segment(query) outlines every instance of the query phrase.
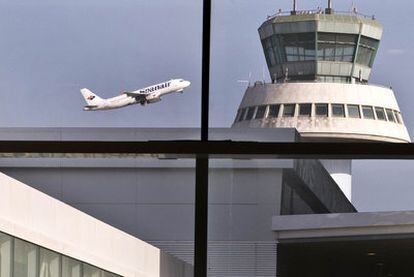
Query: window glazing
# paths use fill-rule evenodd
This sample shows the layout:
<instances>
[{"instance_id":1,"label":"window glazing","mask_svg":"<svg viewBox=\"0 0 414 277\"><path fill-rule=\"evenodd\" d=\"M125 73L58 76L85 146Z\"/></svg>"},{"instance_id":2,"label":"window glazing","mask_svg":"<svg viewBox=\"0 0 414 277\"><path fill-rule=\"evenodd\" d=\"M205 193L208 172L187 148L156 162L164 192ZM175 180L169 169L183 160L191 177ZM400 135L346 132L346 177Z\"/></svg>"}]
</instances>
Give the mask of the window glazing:
<instances>
[{"instance_id":1,"label":"window glazing","mask_svg":"<svg viewBox=\"0 0 414 277\"><path fill-rule=\"evenodd\" d=\"M351 118L361 118L360 109L359 111L359 106L357 105L347 105L348 112L348 116Z\"/></svg>"},{"instance_id":2,"label":"window glazing","mask_svg":"<svg viewBox=\"0 0 414 277\"><path fill-rule=\"evenodd\" d=\"M346 34L324 33L318 33L318 60L325 61L334 61L349 62L353 62L355 53L358 36L356 35Z\"/></svg>"},{"instance_id":3,"label":"window glazing","mask_svg":"<svg viewBox=\"0 0 414 277\"><path fill-rule=\"evenodd\" d=\"M243 108L241 112L241 114L239 120L239 121L243 121L245 119L247 111L248 108Z\"/></svg>"},{"instance_id":4,"label":"window glazing","mask_svg":"<svg viewBox=\"0 0 414 277\"><path fill-rule=\"evenodd\" d=\"M300 104L299 107L299 115L302 116L311 116L312 104Z\"/></svg>"},{"instance_id":5,"label":"window glazing","mask_svg":"<svg viewBox=\"0 0 414 277\"><path fill-rule=\"evenodd\" d=\"M369 119L375 119L374 112L373 113L373 108L370 106L363 106L362 109L364 118Z\"/></svg>"},{"instance_id":6,"label":"window glazing","mask_svg":"<svg viewBox=\"0 0 414 277\"><path fill-rule=\"evenodd\" d=\"M378 120L382 120L386 121L387 119L386 120L384 109L379 107L375 107L375 112Z\"/></svg>"},{"instance_id":7,"label":"window glazing","mask_svg":"<svg viewBox=\"0 0 414 277\"><path fill-rule=\"evenodd\" d=\"M402 121L400 115L397 111L394 111L394 114L395 118L399 124L402 124Z\"/></svg>"},{"instance_id":8,"label":"window glazing","mask_svg":"<svg viewBox=\"0 0 414 277\"><path fill-rule=\"evenodd\" d=\"M335 117L345 117L345 109L343 104L332 104L332 115Z\"/></svg>"},{"instance_id":9,"label":"window glazing","mask_svg":"<svg viewBox=\"0 0 414 277\"><path fill-rule=\"evenodd\" d=\"M260 119L264 118L267 106L259 106L256 113L255 119Z\"/></svg>"},{"instance_id":10,"label":"window glazing","mask_svg":"<svg viewBox=\"0 0 414 277\"><path fill-rule=\"evenodd\" d=\"M103 270L91 265L84 263L55 252L25 241L18 239L0 232L0 277L120 277L120 276Z\"/></svg>"},{"instance_id":11,"label":"window glazing","mask_svg":"<svg viewBox=\"0 0 414 277\"><path fill-rule=\"evenodd\" d=\"M247 112L246 119L244 120L249 120L253 119L254 114L256 107L249 107Z\"/></svg>"},{"instance_id":12,"label":"window glazing","mask_svg":"<svg viewBox=\"0 0 414 277\"><path fill-rule=\"evenodd\" d=\"M395 118L394 117L393 111L389 109L386 109L386 113L387 115L388 121L392 122L396 122Z\"/></svg>"},{"instance_id":13,"label":"window glazing","mask_svg":"<svg viewBox=\"0 0 414 277\"><path fill-rule=\"evenodd\" d=\"M262 42L267 62L270 67L274 66L277 64L282 64L287 62L310 61L316 60L315 59L316 54L315 49L315 33L298 33L294 34L280 34L264 39Z\"/></svg>"},{"instance_id":14,"label":"window glazing","mask_svg":"<svg viewBox=\"0 0 414 277\"><path fill-rule=\"evenodd\" d=\"M362 36L360 40L357 57L356 62L359 64L364 65L370 67L372 67L379 44L379 41L374 39Z\"/></svg>"},{"instance_id":15,"label":"window glazing","mask_svg":"<svg viewBox=\"0 0 414 277\"><path fill-rule=\"evenodd\" d=\"M68 257L63 256L62 259L62 277L81 277L82 271L82 266L81 262L78 261Z\"/></svg>"},{"instance_id":16,"label":"window glazing","mask_svg":"<svg viewBox=\"0 0 414 277\"><path fill-rule=\"evenodd\" d=\"M316 116L326 116L327 118L328 114L328 104L315 104L315 112Z\"/></svg>"},{"instance_id":17,"label":"window glazing","mask_svg":"<svg viewBox=\"0 0 414 277\"><path fill-rule=\"evenodd\" d=\"M12 239L11 237L4 234L0 233L0 277L11 277L11 256L12 250L11 252L12 243Z\"/></svg>"},{"instance_id":18,"label":"window glazing","mask_svg":"<svg viewBox=\"0 0 414 277\"><path fill-rule=\"evenodd\" d=\"M269 110L268 117L270 118L274 118L278 117L279 112L280 108L280 105L271 105L269 106Z\"/></svg>"},{"instance_id":19,"label":"window glazing","mask_svg":"<svg viewBox=\"0 0 414 277\"><path fill-rule=\"evenodd\" d=\"M284 107L283 112L283 116L286 117L293 117L295 113L295 106L297 105L293 104L285 104Z\"/></svg>"}]
</instances>

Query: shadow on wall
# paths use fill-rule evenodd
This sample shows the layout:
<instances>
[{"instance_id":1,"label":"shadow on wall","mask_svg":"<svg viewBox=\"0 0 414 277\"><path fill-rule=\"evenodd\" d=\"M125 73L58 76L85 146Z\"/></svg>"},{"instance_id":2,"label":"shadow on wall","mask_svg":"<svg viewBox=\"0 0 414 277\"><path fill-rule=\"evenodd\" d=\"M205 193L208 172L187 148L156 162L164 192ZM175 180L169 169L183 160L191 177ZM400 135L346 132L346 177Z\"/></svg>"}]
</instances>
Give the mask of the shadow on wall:
<instances>
[{"instance_id":1,"label":"shadow on wall","mask_svg":"<svg viewBox=\"0 0 414 277\"><path fill-rule=\"evenodd\" d=\"M193 266L178 259L168 254L161 251L160 252L160 277L192 277L193 275Z\"/></svg>"}]
</instances>

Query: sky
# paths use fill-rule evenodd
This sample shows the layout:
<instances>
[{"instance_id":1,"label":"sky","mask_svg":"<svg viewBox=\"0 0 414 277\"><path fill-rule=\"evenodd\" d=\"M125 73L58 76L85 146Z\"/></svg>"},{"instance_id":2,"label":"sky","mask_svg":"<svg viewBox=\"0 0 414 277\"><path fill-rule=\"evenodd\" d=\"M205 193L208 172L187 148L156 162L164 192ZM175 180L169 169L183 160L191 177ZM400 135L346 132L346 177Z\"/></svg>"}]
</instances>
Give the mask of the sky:
<instances>
[{"instance_id":1,"label":"sky","mask_svg":"<svg viewBox=\"0 0 414 277\"><path fill-rule=\"evenodd\" d=\"M200 127L202 4L201 0L30 0L0 0L0 127ZM292 0L213 0L212 23L210 115L210 127L230 127L247 85L236 82L252 74L252 81L269 78L257 30L263 21L278 10L291 10ZM412 9L414 5L410 0L360 0L356 1L334 0L334 9L348 12L354 3L362 14L374 15L384 26L385 30L370 82L393 87L409 132L414 133L414 109L412 109L414 80L413 56L414 40ZM387 210L414 209L414 205L407 195L414 195L414 190L407 180L414 180L411 161L356 161L353 168L355 205L362 210ZM192 86L183 93L166 96L161 102L143 107L136 105L118 110L102 112L85 112L81 109L85 104L78 90L85 86L104 98L117 95L122 91L136 89L172 78L182 78L192 81ZM326 6L326 1L298 0L299 9L313 9ZM371 193L375 188L381 188L375 198Z\"/></svg>"}]
</instances>

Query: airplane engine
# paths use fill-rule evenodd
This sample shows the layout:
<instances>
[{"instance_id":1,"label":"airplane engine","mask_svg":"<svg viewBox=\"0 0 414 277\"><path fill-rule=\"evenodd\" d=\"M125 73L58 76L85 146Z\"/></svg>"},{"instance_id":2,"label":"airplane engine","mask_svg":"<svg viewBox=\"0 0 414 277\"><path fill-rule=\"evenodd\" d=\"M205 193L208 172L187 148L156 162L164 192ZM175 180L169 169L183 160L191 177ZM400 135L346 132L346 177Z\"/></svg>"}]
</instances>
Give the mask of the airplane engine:
<instances>
[{"instance_id":1,"label":"airplane engine","mask_svg":"<svg viewBox=\"0 0 414 277\"><path fill-rule=\"evenodd\" d=\"M155 103L161 101L161 97L160 99L159 95L156 95L152 96L148 96L147 98L147 102L150 103Z\"/></svg>"}]
</instances>

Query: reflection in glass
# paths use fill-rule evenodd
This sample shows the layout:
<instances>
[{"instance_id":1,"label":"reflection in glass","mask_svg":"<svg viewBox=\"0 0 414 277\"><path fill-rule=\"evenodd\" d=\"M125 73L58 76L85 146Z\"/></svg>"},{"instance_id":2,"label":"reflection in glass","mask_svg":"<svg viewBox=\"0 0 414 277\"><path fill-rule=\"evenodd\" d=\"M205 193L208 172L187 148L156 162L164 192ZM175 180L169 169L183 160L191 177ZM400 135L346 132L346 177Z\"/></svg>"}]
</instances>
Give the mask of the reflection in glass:
<instances>
[{"instance_id":1,"label":"reflection in glass","mask_svg":"<svg viewBox=\"0 0 414 277\"><path fill-rule=\"evenodd\" d=\"M270 67L288 62L307 61L311 61L315 60L315 33L299 33L297 34L282 34L274 35L263 40L262 43L264 50L267 62Z\"/></svg>"},{"instance_id":2,"label":"reflection in glass","mask_svg":"<svg viewBox=\"0 0 414 277\"><path fill-rule=\"evenodd\" d=\"M394 117L393 111L389 109L386 109L386 111L387 117L390 122L394 122L396 121Z\"/></svg>"},{"instance_id":3,"label":"reflection in glass","mask_svg":"<svg viewBox=\"0 0 414 277\"><path fill-rule=\"evenodd\" d=\"M384 114L384 109L379 107L375 107L375 112L378 120L382 120L386 121L385 112Z\"/></svg>"},{"instance_id":4,"label":"reflection in glass","mask_svg":"<svg viewBox=\"0 0 414 277\"><path fill-rule=\"evenodd\" d=\"M10 277L11 275L11 249L12 241L11 237L0 233L0 277Z\"/></svg>"},{"instance_id":5,"label":"reflection in glass","mask_svg":"<svg viewBox=\"0 0 414 277\"><path fill-rule=\"evenodd\" d=\"M368 106L364 106L362 107L363 113L364 118L369 119L375 119L372 107Z\"/></svg>"},{"instance_id":6,"label":"reflection in glass","mask_svg":"<svg viewBox=\"0 0 414 277\"><path fill-rule=\"evenodd\" d=\"M59 277L60 275L60 258L59 254L56 253L42 248L40 248L39 259L39 277Z\"/></svg>"},{"instance_id":7,"label":"reflection in glass","mask_svg":"<svg viewBox=\"0 0 414 277\"><path fill-rule=\"evenodd\" d=\"M37 262L37 251L38 247L32 244L23 241L15 238L14 247L14 265L13 269L14 271L14 276L25 277L36 277L37 267L36 268Z\"/></svg>"},{"instance_id":8,"label":"reflection in glass","mask_svg":"<svg viewBox=\"0 0 414 277\"><path fill-rule=\"evenodd\" d=\"M63 256L62 259L62 277L81 277L81 266L82 266L80 262L75 260L68 257Z\"/></svg>"},{"instance_id":9,"label":"reflection in glass","mask_svg":"<svg viewBox=\"0 0 414 277\"><path fill-rule=\"evenodd\" d=\"M379 45L379 41L374 39L362 36L360 40L356 62L362 65L369 66L367 67L372 67L373 63L375 59L375 55Z\"/></svg>"},{"instance_id":10,"label":"reflection in glass","mask_svg":"<svg viewBox=\"0 0 414 277\"><path fill-rule=\"evenodd\" d=\"M359 106L357 105L347 105L348 112L348 116L351 118L361 118L360 109L359 111Z\"/></svg>"},{"instance_id":11,"label":"reflection in glass","mask_svg":"<svg viewBox=\"0 0 414 277\"><path fill-rule=\"evenodd\" d=\"M312 105L310 104L300 104L299 107L299 115L302 116L311 116L311 109Z\"/></svg>"},{"instance_id":12,"label":"reflection in glass","mask_svg":"<svg viewBox=\"0 0 414 277\"><path fill-rule=\"evenodd\" d=\"M267 106L259 106L256 113L255 119L260 119L264 118L264 117L266 110Z\"/></svg>"},{"instance_id":13,"label":"reflection in glass","mask_svg":"<svg viewBox=\"0 0 414 277\"><path fill-rule=\"evenodd\" d=\"M255 107L249 107L248 110L245 120L249 120L253 119L254 114L255 110Z\"/></svg>"},{"instance_id":14,"label":"reflection in glass","mask_svg":"<svg viewBox=\"0 0 414 277\"><path fill-rule=\"evenodd\" d=\"M342 104L332 104L332 115L335 117L345 117L345 112L344 105Z\"/></svg>"},{"instance_id":15,"label":"reflection in glass","mask_svg":"<svg viewBox=\"0 0 414 277\"><path fill-rule=\"evenodd\" d=\"M278 117L279 112L280 108L280 105L270 105L269 110L268 117L270 118L274 118Z\"/></svg>"},{"instance_id":16,"label":"reflection in glass","mask_svg":"<svg viewBox=\"0 0 414 277\"><path fill-rule=\"evenodd\" d=\"M83 277L100 277L101 270L97 268L84 263L83 266Z\"/></svg>"},{"instance_id":17,"label":"reflection in glass","mask_svg":"<svg viewBox=\"0 0 414 277\"><path fill-rule=\"evenodd\" d=\"M355 53L358 36L357 35L345 34L323 33L318 33L318 60L327 61L353 62Z\"/></svg>"},{"instance_id":18,"label":"reflection in glass","mask_svg":"<svg viewBox=\"0 0 414 277\"><path fill-rule=\"evenodd\" d=\"M293 117L295 113L295 104L285 104L284 107L283 112L283 116L286 117Z\"/></svg>"},{"instance_id":19,"label":"reflection in glass","mask_svg":"<svg viewBox=\"0 0 414 277\"><path fill-rule=\"evenodd\" d=\"M327 118L328 114L328 104L316 104L315 107L315 112L316 116L326 116Z\"/></svg>"}]
</instances>

